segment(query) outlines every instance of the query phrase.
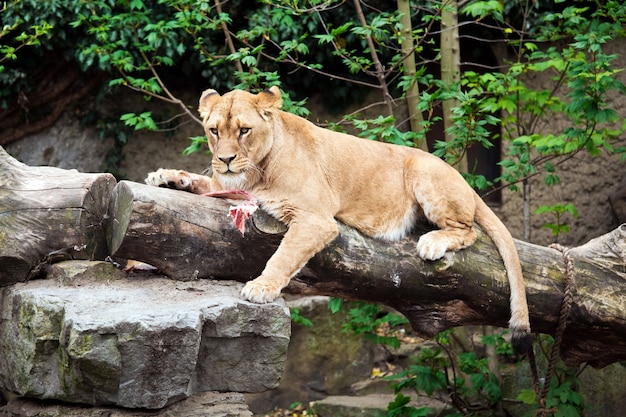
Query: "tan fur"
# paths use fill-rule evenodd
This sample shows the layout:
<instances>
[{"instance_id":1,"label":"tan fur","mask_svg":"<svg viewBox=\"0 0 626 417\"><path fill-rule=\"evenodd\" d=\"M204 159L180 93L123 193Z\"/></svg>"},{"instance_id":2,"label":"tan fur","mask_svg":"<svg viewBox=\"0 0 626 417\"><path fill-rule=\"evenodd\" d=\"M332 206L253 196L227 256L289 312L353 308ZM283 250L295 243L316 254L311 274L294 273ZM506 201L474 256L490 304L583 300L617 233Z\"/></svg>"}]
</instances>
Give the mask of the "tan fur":
<instances>
[{"instance_id":1,"label":"tan fur","mask_svg":"<svg viewBox=\"0 0 626 417\"><path fill-rule=\"evenodd\" d=\"M440 228L421 236L417 244L417 254L425 260L439 259L448 251L455 251L471 245L477 237L473 225L475 220L494 241L502 256L510 280L512 316L510 322L514 340L518 347L530 339L530 328L523 279L519 260L511 235L497 217L467 184L459 173L440 159L420 150L367 140L321 128L300 117L278 110L282 104L279 88L275 87L255 95L244 91L233 91L221 96L212 89L202 93L199 109L212 153L213 177L209 177L175 170L159 170L149 175L145 182L158 186L168 186L197 193L226 189L243 189L253 193L265 210L288 225L288 230L275 254L269 260L261 276L247 283L242 291L244 297L255 302L272 302L305 263L338 235L335 218L373 237L394 240L404 237L411 230L417 217L424 216Z\"/></svg>"}]
</instances>

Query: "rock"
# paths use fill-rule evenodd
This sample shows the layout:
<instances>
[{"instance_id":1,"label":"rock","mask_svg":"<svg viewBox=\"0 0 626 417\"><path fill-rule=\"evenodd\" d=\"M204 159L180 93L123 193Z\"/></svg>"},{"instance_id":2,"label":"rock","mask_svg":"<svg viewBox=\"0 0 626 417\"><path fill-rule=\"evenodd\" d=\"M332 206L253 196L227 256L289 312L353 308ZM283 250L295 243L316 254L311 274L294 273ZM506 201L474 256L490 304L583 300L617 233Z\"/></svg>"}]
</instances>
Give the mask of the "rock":
<instances>
[{"instance_id":1,"label":"rock","mask_svg":"<svg viewBox=\"0 0 626 417\"><path fill-rule=\"evenodd\" d=\"M322 400L313 403L313 407L318 417L378 417L384 414L387 409L388 405L394 398L394 394L373 394L361 397L353 396L332 396Z\"/></svg>"},{"instance_id":2,"label":"rock","mask_svg":"<svg viewBox=\"0 0 626 417\"><path fill-rule=\"evenodd\" d=\"M20 398L11 401L4 407L0 407L0 417L7 417L140 417L253 417L245 403L243 394L237 393L228 393L206 392L200 393L158 411L135 410L110 407L90 407L66 404L32 399Z\"/></svg>"},{"instance_id":3,"label":"rock","mask_svg":"<svg viewBox=\"0 0 626 417\"><path fill-rule=\"evenodd\" d=\"M388 405L394 398L393 394L373 394L361 397L351 396L332 396L322 400L313 403L313 407L316 413L320 417L377 417L383 415L387 409Z\"/></svg>"},{"instance_id":4,"label":"rock","mask_svg":"<svg viewBox=\"0 0 626 417\"><path fill-rule=\"evenodd\" d=\"M286 409L296 401L304 404L324 398L329 395L351 394L353 382L371 377L371 369L383 350L382 347L366 341L361 336L342 331L346 318L346 312L341 311L333 315L328 308L329 297L319 296L309 296L287 301L288 306L292 309L298 309L301 315L313 322L313 326L307 327L293 323L287 363L279 388L265 393L248 395L246 397L251 410L256 414L269 412L276 407Z\"/></svg>"},{"instance_id":5,"label":"rock","mask_svg":"<svg viewBox=\"0 0 626 417\"><path fill-rule=\"evenodd\" d=\"M620 186L614 193L609 196L609 200L613 211L618 220L618 223L626 223L626 181L620 185Z\"/></svg>"},{"instance_id":6,"label":"rock","mask_svg":"<svg viewBox=\"0 0 626 417\"><path fill-rule=\"evenodd\" d=\"M389 403L395 399L395 394L371 394L364 396L331 396L319 401L314 402L312 405L318 417L378 417L386 414ZM430 398L424 398L418 403L412 401L407 405L417 408L427 407L430 408L428 416L443 416L455 413L451 410L446 408L444 403Z\"/></svg>"},{"instance_id":7,"label":"rock","mask_svg":"<svg viewBox=\"0 0 626 417\"><path fill-rule=\"evenodd\" d=\"M6 150L17 159L28 165L35 166L47 165L67 169L76 169L81 172L99 172L104 164L108 153L114 146L113 138L99 139L95 128L83 126L74 115L66 112L56 124L50 128L26 137L6 146Z\"/></svg>"},{"instance_id":8,"label":"rock","mask_svg":"<svg viewBox=\"0 0 626 417\"><path fill-rule=\"evenodd\" d=\"M37 280L2 288L0 294L0 388L28 397L94 405L114 405L132 408L158 409L200 392L211 391L260 392L277 387L285 362L290 333L290 314L283 301L261 305L247 302L238 297L242 284L228 281L209 281L179 282L146 274L136 274L120 277L119 271L105 262L88 263L98 272L91 275L74 264L61 263L53 274L56 279ZM101 270L109 269L108 275Z\"/></svg>"}]
</instances>

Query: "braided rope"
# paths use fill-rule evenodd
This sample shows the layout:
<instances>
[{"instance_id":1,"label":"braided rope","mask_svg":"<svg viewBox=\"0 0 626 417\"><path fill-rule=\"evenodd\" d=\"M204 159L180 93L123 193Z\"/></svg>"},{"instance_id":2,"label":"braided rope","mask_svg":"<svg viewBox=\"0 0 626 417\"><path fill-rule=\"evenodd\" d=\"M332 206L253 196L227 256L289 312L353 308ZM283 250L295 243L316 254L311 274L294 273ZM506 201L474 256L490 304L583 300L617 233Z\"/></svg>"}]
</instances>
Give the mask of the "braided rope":
<instances>
[{"instance_id":1,"label":"braided rope","mask_svg":"<svg viewBox=\"0 0 626 417\"><path fill-rule=\"evenodd\" d=\"M573 295L575 287L575 272L573 260L569 254L568 249L558 244L554 244L549 247L560 251L563 256L565 267L564 279L565 281L565 289L553 345L551 351L547 372L544 384L542 388L540 386L536 363L533 348L529 352L529 359L534 385L538 398L538 408L534 414L538 417L545 417L550 412L555 411L546 408L546 398L549 391L551 380L556 366L558 355L567 323L573 301Z\"/></svg>"}]
</instances>

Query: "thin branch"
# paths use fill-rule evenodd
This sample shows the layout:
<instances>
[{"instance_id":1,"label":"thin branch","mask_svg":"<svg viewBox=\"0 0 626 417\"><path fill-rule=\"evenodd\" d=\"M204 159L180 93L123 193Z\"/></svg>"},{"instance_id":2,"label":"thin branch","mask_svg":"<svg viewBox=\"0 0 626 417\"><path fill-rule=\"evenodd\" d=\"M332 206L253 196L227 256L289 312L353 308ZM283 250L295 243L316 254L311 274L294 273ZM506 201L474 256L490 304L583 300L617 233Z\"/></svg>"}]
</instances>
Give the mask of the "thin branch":
<instances>
[{"instance_id":1,"label":"thin branch","mask_svg":"<svg viewBox=\"0 0 626 417\"><path fill-rule=\"evenodd\" d=\"M145 54L145 51L139 50L143 60L148 66L148 68L153 75L157 81L162 90L166 95L168 99L167 101L174 104L179 106L188 116L198 124L202 126L202 122L187 106L184 102L172 94L160 77L158 73L152 63ZM151 95L158 98L163 97L160 95Z\"/></svg>"},{"instance_id":2,"label":"thin branch","mask_svg":"<svg viewBox=\"0 0 626 417\"><path fill-rule=\"evenodd\" d=\"M382 91L384 102L387 108L388 115L393 115L392 99L388 89L387 82L386 82L384 69L378 57L373 40L369 34L367 34L366 39L372 60L374 63L376 70L376 77L379 83L379 87ZM353 0L354 5L360 22L364 29L368 26L359 0Z\"/></svg>"},{"instance_id":3,"label":"thin branch","mask_svg":"<svg viewBox=\"0 0 626 417\"><path fill-rule=\"evenodd\" d=\"M291 55L287 54L288 60L284 59L280 60L269 54L262 51L261 50L260 55L275 62L291 64L297 67L306 69L315 73L334 80L339 80L370 88L379 88L379 84L374 84L355 79L352 79L339 75L332 74L309 66L308 64L300 62L292 57ZM280 49L280 46L270 39L266 40L274 46ZM244 45L252 48L253 46L245 41L241 41Z\"/></svg>"},{"instance_id":4,"label":"thin branch","mask_svg":"<svg viewBox=\"0 0 626 417\"><path fill-rule=\"evenodd\" d=\"M348 61L355 65L359 67L359 69L367 75L374 77L376 77L375 73L370 71L365 68L359 63L355 61L348 56L343 53L340 47L337 46L337 43L333 42L332 41L332 45L337 56L346 61ZM331 35L331 34L320 13L317 13L319 19L323 29L327 35ZM372 84L372 88L376 88L377 89L381 87L376 84Z\"/></svg>"},{"instance_id":5,"label":"thin branch","mask_svg":"<svg viewBox=\"0 0 626 417\"><path fill-rule=\"evenodd\" d=\"M221 26L226 39L226 43L231 54L235 54L236 51L232 39L231 34L227 26L225 21L221 20ZM221 2L220 0L215 0L214 2L217 11L220 16L222 13ZM243 68L240 59L234 60L237 71L243 72Z\"/></svg>"}]
</instances>

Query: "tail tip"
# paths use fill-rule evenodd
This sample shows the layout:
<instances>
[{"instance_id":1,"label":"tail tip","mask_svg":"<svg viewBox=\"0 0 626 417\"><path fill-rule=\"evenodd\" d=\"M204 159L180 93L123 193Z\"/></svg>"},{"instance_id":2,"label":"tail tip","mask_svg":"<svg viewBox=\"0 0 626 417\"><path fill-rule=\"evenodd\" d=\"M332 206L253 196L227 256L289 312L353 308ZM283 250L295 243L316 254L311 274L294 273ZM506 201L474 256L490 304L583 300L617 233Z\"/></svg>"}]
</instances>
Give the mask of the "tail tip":
<instances>
[{"instance_id":1,"label":"tail tip","mask_svg":"<svg viewBox=\"0 0 626 417\"><path fill-rule=\"evenodd\" d=\"M531 332L529 328L512 328L511 331L512 332L511 339L512 346L515 353L519 355L525 354L531 347L533 342L533 337Z\"/></svg>"}]
</instances>

